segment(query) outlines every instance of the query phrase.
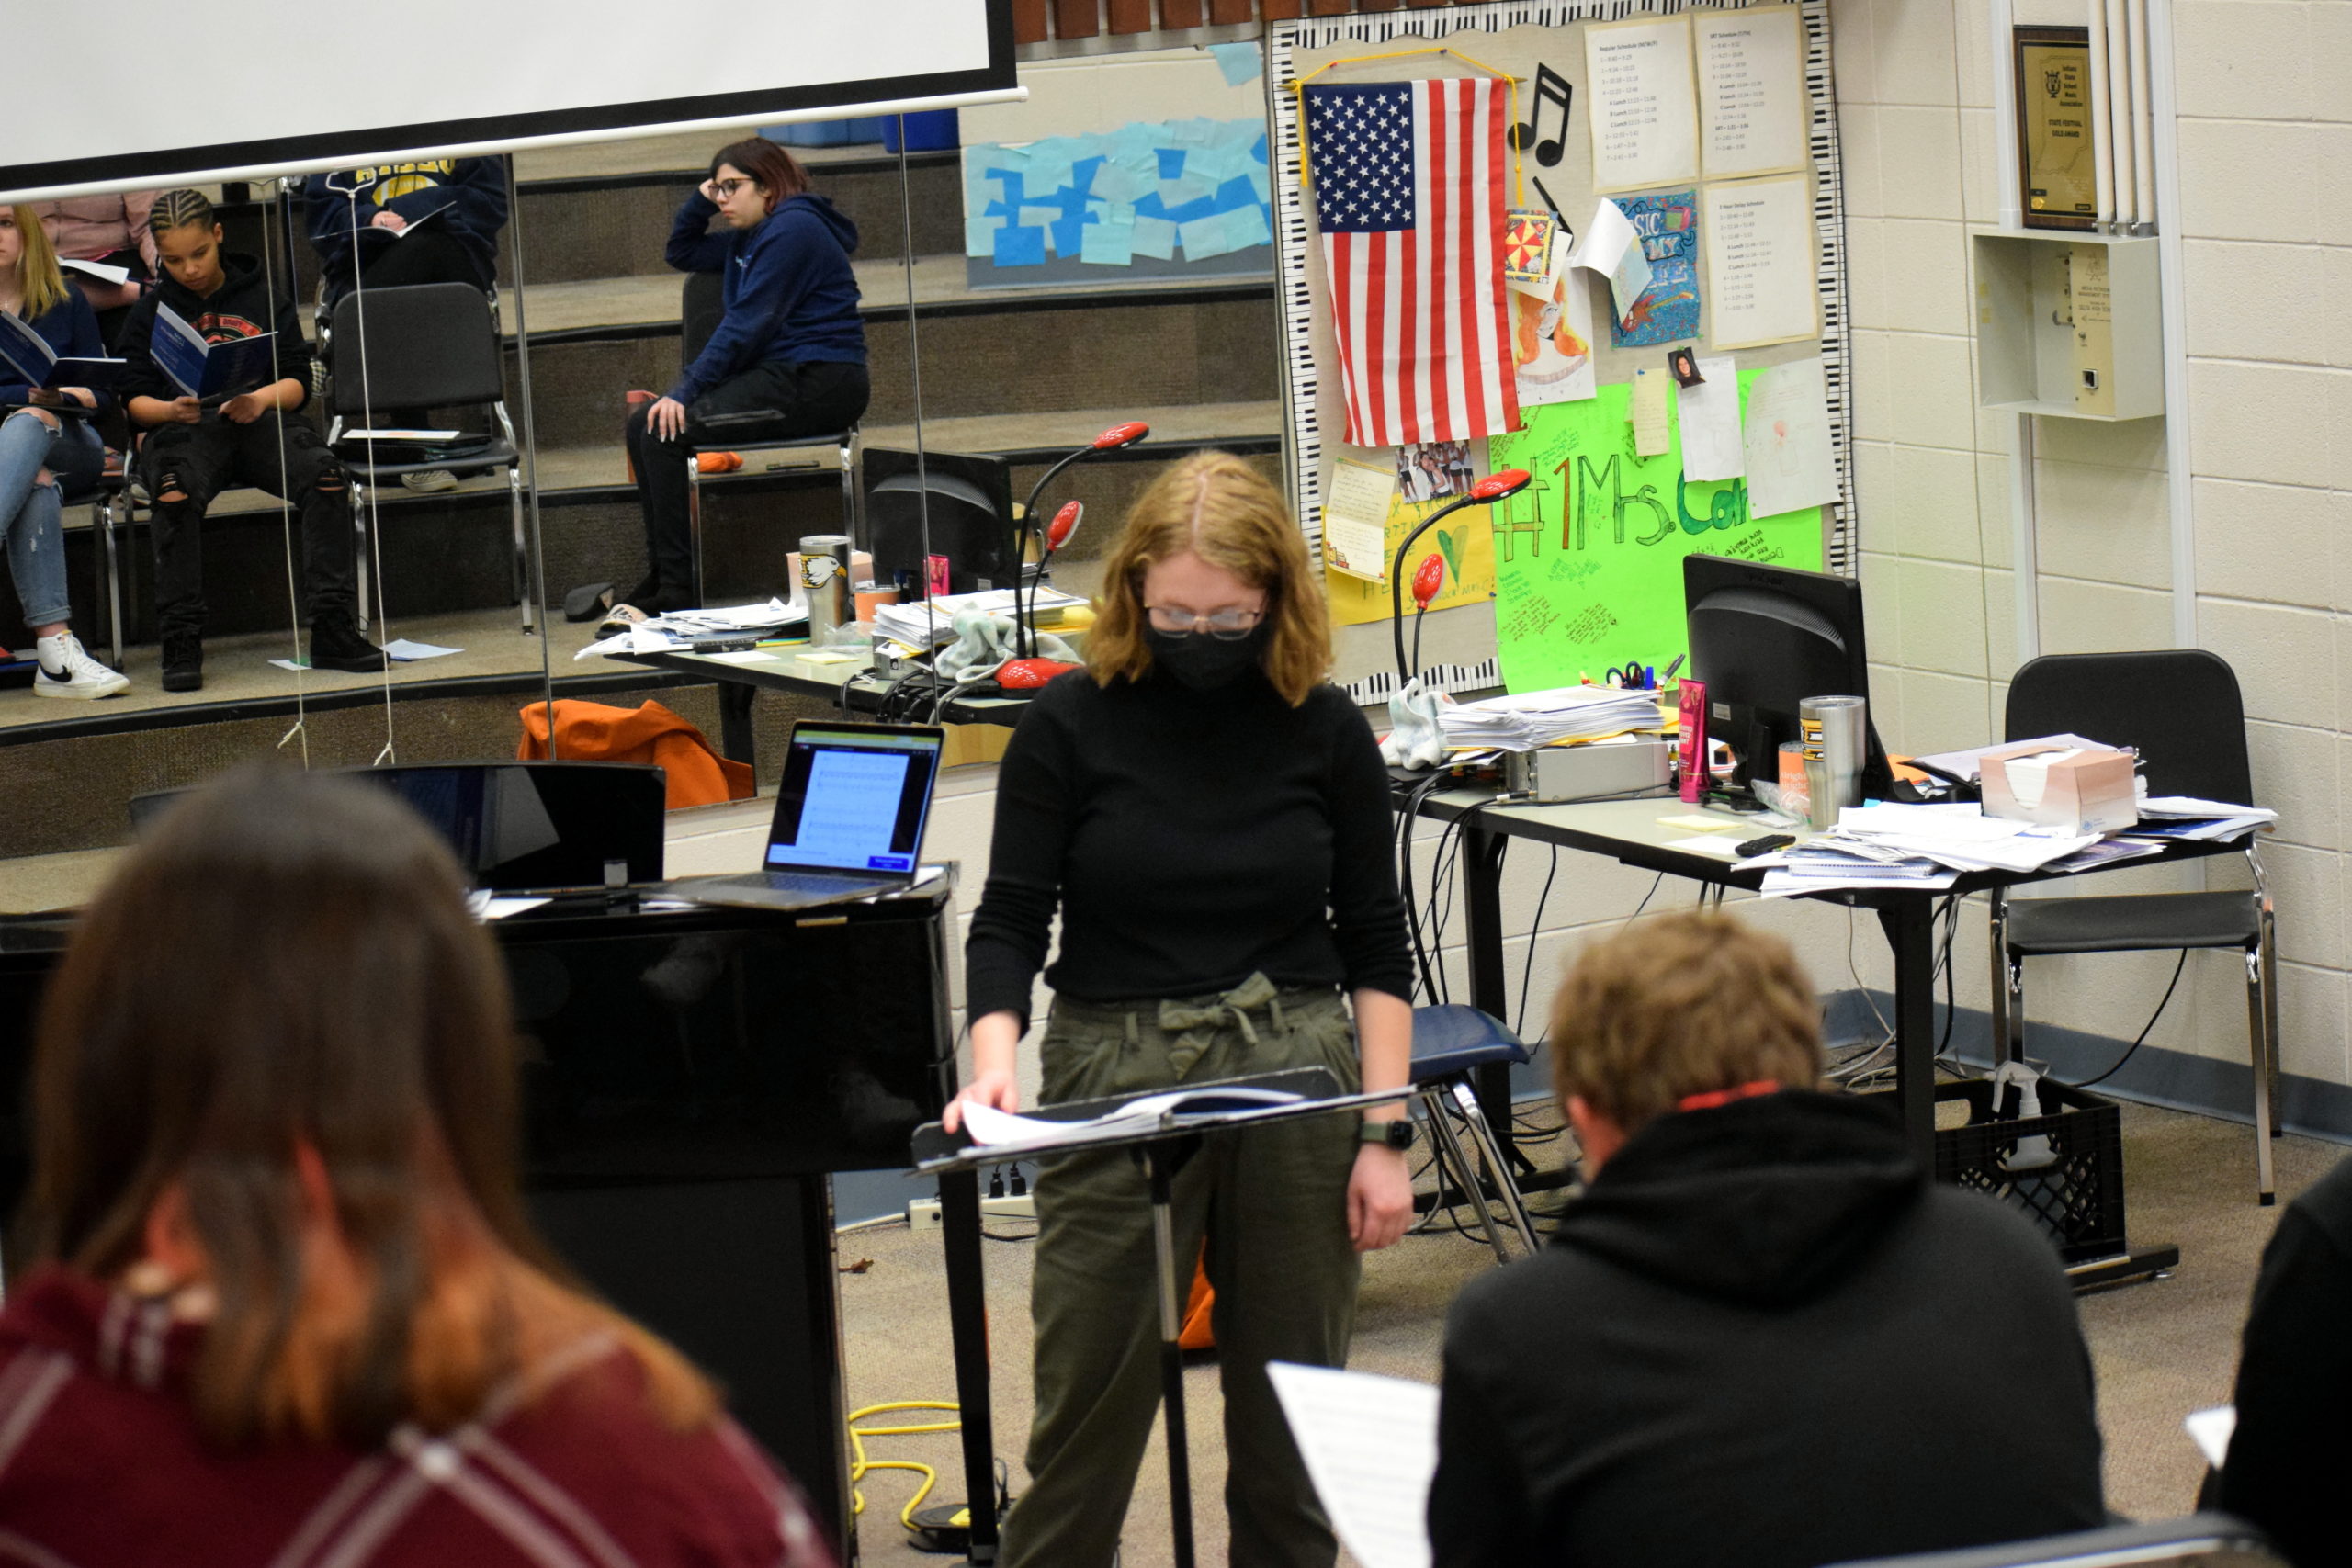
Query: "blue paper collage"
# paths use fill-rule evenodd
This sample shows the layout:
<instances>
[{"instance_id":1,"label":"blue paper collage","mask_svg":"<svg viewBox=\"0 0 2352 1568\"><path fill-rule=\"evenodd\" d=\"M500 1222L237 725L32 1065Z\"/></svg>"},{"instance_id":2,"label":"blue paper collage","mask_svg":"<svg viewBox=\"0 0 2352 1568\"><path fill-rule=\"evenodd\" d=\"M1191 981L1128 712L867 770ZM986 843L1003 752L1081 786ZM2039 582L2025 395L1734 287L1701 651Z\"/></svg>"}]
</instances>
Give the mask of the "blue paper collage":
<instances>
[{"instance_id":1,"label":"blue paper collage","mask_svg":"<svg viewBox=\"0 0 2352 1568\"><path fill-rule=\"evenodd\" d=\"M967 254L1002 268L1042 265L1050 258L1079 258L1090 265L1129 267L1136 258L1199 262L1272 243L1268 149L1263 121L1193 119L1132 124L1103 133L1049 138L1024 145L975 144L964 149Z\"/></svg>"}]
</instances>

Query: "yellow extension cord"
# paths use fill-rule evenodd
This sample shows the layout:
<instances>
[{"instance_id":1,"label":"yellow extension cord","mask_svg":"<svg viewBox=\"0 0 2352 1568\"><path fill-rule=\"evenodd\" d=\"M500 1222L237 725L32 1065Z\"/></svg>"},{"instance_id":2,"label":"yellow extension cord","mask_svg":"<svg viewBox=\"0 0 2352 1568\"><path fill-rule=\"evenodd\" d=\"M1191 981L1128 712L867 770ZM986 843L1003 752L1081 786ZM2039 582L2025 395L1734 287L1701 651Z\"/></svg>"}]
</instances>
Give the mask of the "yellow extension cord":
<instances>
[{"instance_id":1,"label":"yellow extension cord","mask_svg":"<svg viewBox=\"0 0 2352 1568\"><path fill-rule=\"evenodd\" d=\"M857 1423L865 1417L891 1412L919 1410L955 1412L960 1417L960 1404L951 1402L910 1401L877 1404L851 1412L845 1422L853 1456L852 1481L854 1516L862 1516L865 1499L854 1488L869 1471L898 1470L916 1472L924 1479L900 1513L900 1522L905 1529L914 1530L913 1516L936 1483L937 1474L932 1467L914 1461L868 1460L865 1449L864 1438L961 1431L960 1419L937 1423L860 1429Z\"/></svg>"}]
</instances>

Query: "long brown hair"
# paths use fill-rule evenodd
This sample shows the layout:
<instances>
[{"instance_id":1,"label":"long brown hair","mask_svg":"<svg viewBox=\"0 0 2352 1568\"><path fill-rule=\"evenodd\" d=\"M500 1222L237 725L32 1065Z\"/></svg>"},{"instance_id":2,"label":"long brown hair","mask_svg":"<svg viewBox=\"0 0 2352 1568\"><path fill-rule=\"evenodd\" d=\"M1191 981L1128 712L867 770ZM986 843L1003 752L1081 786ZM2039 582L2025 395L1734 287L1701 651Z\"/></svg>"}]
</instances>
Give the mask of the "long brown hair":
<instances>
[{"instance_id":1,"label":"long brown hair","mask_svg":"<svg viewBox=\"0 0 2352 1568\"><path fill-rule=\"evenodd\" d=\"M16 204L12 209L13 221L20 235L21 250L17 267L21 293L22 320L29 322L65 301L67 288L52 244L35 208L28 204Z\"/></svg>"},{"instance_id":2,"label":"long brown hair","mask_svg":"<svg viewBox=\"0 0 2352 1568\"><path fill-rule=\"evenodd\" d=\"M720 165L731 165L759 185L767 194L769 213L785 201L812 188L806 168L779 144L760 136L728 144L711 160L708 177L716 180Z\"/></svg>"},{"instance_id":3,"label":"long brown hair","mask_svg":"<svg viewBox=\"0 0 2352 1568\"><path fill-rule=\"evenodd\" d=\"M1332 660L1329 623L1321 584L1315 580L1302 537L1280 491L1242 459L1226 452L1199 452L1168 470L1143 491L1132 508L1106 563L1097 620L1087 639L1087 659L1098 683L1140 679L1152 667L1141 579L1151 564L1190 552L1267 593L1261 624L1270 630L1261 662L1270 682L1289 705L1296 707L1328 674Z\"/></svg>"},{"instance_id":4,"label":"long brown hair","mask_svg":"<svg viewBox=\"0 0 2352 1568\"><path fill-rule=\"evenodd\" d=\"M601 1332L635 1352L655 1412L680 1428L707 1423L715 1406L710 1388L674 1351L571 1286L526 1221L517 1183L517 1053L501 957L466 909L457 865L423 822L392 796L362 784L258 766L240 771L182 801L114 875L84 919L43 1007L33 1068L34 1173L24 1218L28 1256L112 1281L147 1258L151 1215L170 1214L216 1303L195 1374L192 1403L205 1429L226 1443L288 1437L370 1444L404 1420L444 1431L474 1416L493 1391Z\"/></svg>"}]
</instances>

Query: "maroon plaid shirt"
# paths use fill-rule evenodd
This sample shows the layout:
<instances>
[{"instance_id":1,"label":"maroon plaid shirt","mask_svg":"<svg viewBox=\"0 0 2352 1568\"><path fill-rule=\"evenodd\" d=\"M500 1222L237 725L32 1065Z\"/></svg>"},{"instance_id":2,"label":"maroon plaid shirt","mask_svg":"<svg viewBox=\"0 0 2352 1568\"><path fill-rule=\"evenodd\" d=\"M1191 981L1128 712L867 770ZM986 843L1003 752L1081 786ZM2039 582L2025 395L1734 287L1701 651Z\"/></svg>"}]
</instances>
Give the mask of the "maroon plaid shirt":
<instances>
[{"instance_id":1,"label":"maroon plaid shirt","mask_svg":"<svg viewBox=\"0 0 2352 1568\"><path fill-rule=\"evenodd\" d=\"M583 1343L527 1404L495 1397L473 1424L438 1436L403 1426L373 1453L312 1444L220 1450L198 1433L184 1394L202 1327L171 1321L165 1310L59 1269L40 1269L10 1292L0 1324L0 1562L61 1568L170 1563L175 1568L833 1568L798 1495L731 1421L686 1435L669 1430L647 1409L638 1364L609 1339Z\"/></svg>"}]
</instances>

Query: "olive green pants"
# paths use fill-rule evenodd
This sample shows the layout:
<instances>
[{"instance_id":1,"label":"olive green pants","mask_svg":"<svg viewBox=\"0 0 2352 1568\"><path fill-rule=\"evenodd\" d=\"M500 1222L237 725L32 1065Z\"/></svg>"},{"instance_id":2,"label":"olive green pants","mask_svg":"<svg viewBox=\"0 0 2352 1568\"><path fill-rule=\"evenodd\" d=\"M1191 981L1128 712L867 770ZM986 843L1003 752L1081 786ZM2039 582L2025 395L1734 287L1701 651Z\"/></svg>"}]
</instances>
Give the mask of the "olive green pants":
<instances>
[{"instance_id":1,"label":"olive green pants","mask_svg":"<svg viewBox=\"0 0 2352 1568\"><path fill-rule=\"evenodd\" d=\"M1346 1193L1358 1146L1355 1114L1333 1114L1209 1136L1172 1181L1175 1256L1185 1270L1205 1244L1223 1393L1231 1568L1331 1568L1337 1549L1264 1369L1273 1359L1335 1367L1344 1364L1361 1267L1347 1232ZM1159 1281L1147 1180L1129 1152L1114 1148L1046 1161L1035 1192L1040 1224L1033 1292L1035 1413L1025 1461L1033 1480L1008 1517L1001 1561L1010 1568L1110 1568L1160 1398ZM1352 1025L1335 990L1278 992L1256 976L1227 996L1118 1008L1057 1000L1042 1045L1043 1099L1052 1104L1305 1066L1328 1066L1351 1092L1360 1080Z\"/></svg>"}]
</instances>

